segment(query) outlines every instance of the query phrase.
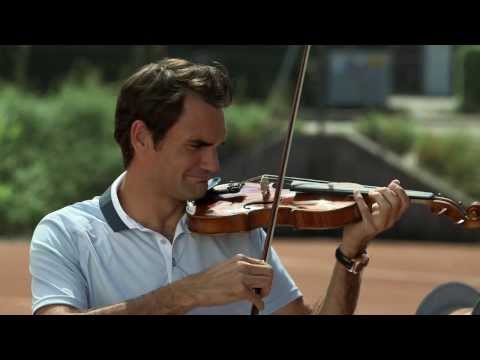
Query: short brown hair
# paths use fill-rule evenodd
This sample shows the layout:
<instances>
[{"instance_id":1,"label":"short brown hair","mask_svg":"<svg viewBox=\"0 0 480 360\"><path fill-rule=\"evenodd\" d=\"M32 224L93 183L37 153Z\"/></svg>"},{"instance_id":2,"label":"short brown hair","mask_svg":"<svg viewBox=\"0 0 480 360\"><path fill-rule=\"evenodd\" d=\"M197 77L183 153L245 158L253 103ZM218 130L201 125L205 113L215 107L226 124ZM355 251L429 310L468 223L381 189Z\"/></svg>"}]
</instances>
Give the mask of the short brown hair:
<instances>
[{"instance_id":1,"label":"short brown hair","mask_svg":"<svg viewBox=\"0 0 480 360\"><path fill-rule=\"evenodd\" d=\"M128 167L134 155L134 151L131 145L130 130L132 123L138 119L144 121L149 130L153 132L153 140L155 144L162 139L170 128L175 124L182 112L185 95L190 91L201 97L204 101L217 108L227 107L232 102L232 87L227 71L221 64L215 62L212 66L196 64L182 59L168 58L158 62L145 65L125 82L122 87L117 102L115 117L115 127L114 136L122 151L124 166Z\"/></svg>"}]
</instances>

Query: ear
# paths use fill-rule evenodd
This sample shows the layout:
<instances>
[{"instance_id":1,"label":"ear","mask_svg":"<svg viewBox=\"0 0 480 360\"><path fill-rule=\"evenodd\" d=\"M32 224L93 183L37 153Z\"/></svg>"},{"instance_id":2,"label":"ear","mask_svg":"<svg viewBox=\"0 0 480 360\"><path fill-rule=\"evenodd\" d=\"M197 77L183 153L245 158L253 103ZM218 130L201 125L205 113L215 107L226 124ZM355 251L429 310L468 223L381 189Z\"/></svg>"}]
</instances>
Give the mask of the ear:
<instances>
[{"instance_id":1,"label":"ear","mask_svg":"<svg viewBox=\"0 0 480 360\"><path fill-rule=\"evenodd\" d=\"M132 124L130 130L130 134L131 144L136 154L137 153L142 153L149 149L153 148L153 140L150 132L145 123L141 120L135 120Z\"/></svg>"}]
</instances>

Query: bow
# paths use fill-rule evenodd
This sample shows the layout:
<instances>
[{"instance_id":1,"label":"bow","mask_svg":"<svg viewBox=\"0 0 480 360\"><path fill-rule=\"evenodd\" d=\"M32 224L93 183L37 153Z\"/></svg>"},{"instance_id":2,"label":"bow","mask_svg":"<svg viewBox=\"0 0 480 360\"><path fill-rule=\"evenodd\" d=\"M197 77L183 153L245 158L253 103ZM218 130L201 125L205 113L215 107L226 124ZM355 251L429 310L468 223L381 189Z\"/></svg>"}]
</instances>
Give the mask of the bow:
<instances>
[{"instance_id":1,"label":"bow","mask_svg":"<svg viewBox=\"0 0 480 360\"><path fill-rule=\"evenodd\" d=\"M300 66L293 100L291 113L286 137L284 143L283 151L280 168L277 184L275 188L275 194L272 206L272 212L270 217L270 221L263 251L262 259L266 261L268 257L276 225L280 196L281 190L283 187L289 156L293 135L294 126L298 111L308 62L311 46L312 45L305 45ZM258 314L258 309L252 304L251 316ZM256 289L257 294L260 292Z\"/></svg>"}]
</instances>

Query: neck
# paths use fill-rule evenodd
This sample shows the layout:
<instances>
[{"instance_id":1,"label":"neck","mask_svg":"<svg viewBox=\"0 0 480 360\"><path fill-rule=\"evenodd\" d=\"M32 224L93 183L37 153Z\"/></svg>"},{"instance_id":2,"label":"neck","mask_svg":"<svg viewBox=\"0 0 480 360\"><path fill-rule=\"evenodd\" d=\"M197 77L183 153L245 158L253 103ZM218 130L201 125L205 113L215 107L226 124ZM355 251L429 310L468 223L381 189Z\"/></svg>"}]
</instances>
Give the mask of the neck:
<instances>
[{"instance_id":1,"label":"neck","mask_svg":"<svg viewBox=\"0 0 480 360\"><path fill-rule=\"evenodd\" d=\"M143 176L136 176L135 171L128 170L118 189L117 193L122 207L127 214L136 221L144 226L165 236L172 242L177 223L183 215L185 211L185 202L174 199L167 194L162 193L148 181L147 177Z\"/></svg>"}]
</instances>

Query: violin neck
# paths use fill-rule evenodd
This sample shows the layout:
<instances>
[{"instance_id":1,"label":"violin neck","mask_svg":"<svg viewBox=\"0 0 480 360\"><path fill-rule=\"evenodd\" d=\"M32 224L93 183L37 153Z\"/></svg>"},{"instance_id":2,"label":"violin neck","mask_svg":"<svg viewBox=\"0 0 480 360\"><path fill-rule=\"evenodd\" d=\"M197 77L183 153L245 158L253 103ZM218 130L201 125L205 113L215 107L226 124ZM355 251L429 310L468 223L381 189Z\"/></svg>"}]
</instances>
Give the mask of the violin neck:
<instances>
[{"instance_id":1,"label":"violin neck","mask_svg":"<svg viewBox=\"0 0 480 360\"><path fill-rule=\"evenodd\" d=\"M352 195L355 191L359 191L361 194L366 195L371 191L376 189L378 187L372 186L351 187L348 183L335 183L331 182L319 183L296 181L292 181L289 187L290 190L300 192L316 194L335 195L343 195L347 196ZM406 193L409 198L415 202L422 203L426 201L433 201L437 196L431 192L427 192L412 190L406 190Z\"/></svg>"},{"instance_id":2,"label":"violin neck","mask_svg":"<svg viewBox=\"0 0 480 360\"><path fill-rule=\"evenodd\" d=\"M437 197L434 193L430 192L426 192L414 190L405 190L406 193L409 198L414 202L421 203L425 201L429 201L433 200ZM366 188L361 190L362 195L367 195L370 191L375 189L375 187L368 187Z\"/></svg>"}]
</instances>

